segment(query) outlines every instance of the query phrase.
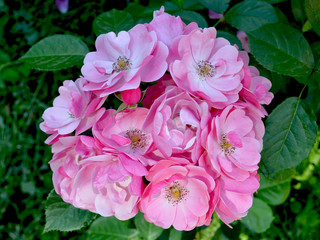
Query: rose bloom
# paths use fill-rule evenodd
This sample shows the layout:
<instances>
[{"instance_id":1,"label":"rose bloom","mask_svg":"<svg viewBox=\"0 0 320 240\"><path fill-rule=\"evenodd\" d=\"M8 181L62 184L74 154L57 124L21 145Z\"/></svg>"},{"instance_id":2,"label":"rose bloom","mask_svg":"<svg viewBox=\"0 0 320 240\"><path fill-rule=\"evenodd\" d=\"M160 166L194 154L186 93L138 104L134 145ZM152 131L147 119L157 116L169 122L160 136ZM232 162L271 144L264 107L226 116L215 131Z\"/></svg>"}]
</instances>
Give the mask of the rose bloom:
<instances>
[{"instance_id":1,"label":"rose bloom","mask_svg":"<svg viewBox=\"0 0 320 240\"><path fill-rule=\"evenodd\" d=\"M213 107L218 108L223 108L232 103L236 102L239 98L239 92L242 88L241 80L242 76L243 61L239 57L239 53L236 47L232 46L225 38L216 38L216 28L197 29L180 39L178 48L179 52L179 57L170 67L170 72L174 81L181 88L198 98L202 98L210 102Z\"/></svg>"},{"instance_id":2,"label":"rose bloom","mask_svg":"<svg viewBox=\"0 0 320 240\"><path fill-rule=\"evenodd\" d=\"M59 87L59 91L60 95L54 99L53 106L45 110L42 116L44 120L40 125L40 129L46 133L53 135L47 139L46 143L50 144L56 141L56 138L60 135L66 135L71 133L76 130L75 134L78 135L92 127L93 124L101 117L105 110L104 108L100 108L106 98L99 98L93 95L92 93L83 91L83 85L87 82L83 79L79 78L74 82L70 80L63 81L63 86Z\"/></svg>"},{"instance_id":3,"label":"rose bloom","mask_svg":"<svg viewBox=\"0 0 320 240\"><path fill-rule=\"evenodd\" d=\"M138 107L134 109L125 109L117 113L114 109L108 109L102 117L93 127L92 133L97 140L99 147L103 150L105 149L110 152L110 148L126 154L131 158L140 161L144 165L153 165L155 161L147 157L147 153L152 150L153 138L152 140L151 132L143 129L143 125L149 110L145 108Z\"/></svg>"},{"instance_id":4,"label":"rose bloom","mask_svg":"<svg viewBox=\"0 0 320 240\"><path fill-rule=\"evenodd\" d=\"M162 160L152 167L149 173L146 177L150 182L143 193L140 203L140 209L144 214L146 220L166 229L172 225L176 230L191 230L198 226L209 225L211 221L213 211L217 203L219 193L214 180L203 168L192 165L184 165L168 160Z\"/></svg>"},{"instance_id":5,"label":"rose bloom","mask_svg":"<svg viewBox=\"0 0 320 240\"><path fill-rule=\"evenodd\" d=\"M264 133L263 123L261 129L254 129L254 121L247 115L245 110L234 108L231 106L225 108L219 116L213 117L211 124L209 133L206 139L206 149L210 160L211 167L220 174L223 174L236 180L246 180L250 175L250 171L256 171L258 168L258 164L260 160L260 152L262 148L261 142L256 137L260 132ZM259 131L256 134L255 130Z\"/></svg>"},{"instance_id":6,"label":"rose bloom","mask_svg":"<svg viewBox=\"0 0 320 240\"><path fill-rule=\"evenodd\" d=\"M206 127L209 119L209 115L208 104L204 101L197 101L188 94L176 87L171 87L168 91L155 100L150 109L143 126L145 130L152 133L152 137L155 145L164 156L167 157L174 156L176 153L192 159L192 162L196 163L203 150L200 140L201 139L202 129Z\"/></svg>"},{"instance_id":7,"label":"rose bloom","mask_svg":"<svg viewBox=\"0 0 320 240\"><path fill-rule=\"evenodd\" d=\"M139 88L140 82L150 82L155 81L161 77L165 72L167 68L166 59L168 55L168 48L162 42L158 41L156 33L147 29L144 25L138 24L127 32L122 30L118 35L112 32L98 36L96 43L96 47L97 51L88 53L84 60L84 64L81 70L84 77L88 82L84 88L87 91L92 91L96 94L102 97L120 91Z\"/></svg>"}]
</instances>

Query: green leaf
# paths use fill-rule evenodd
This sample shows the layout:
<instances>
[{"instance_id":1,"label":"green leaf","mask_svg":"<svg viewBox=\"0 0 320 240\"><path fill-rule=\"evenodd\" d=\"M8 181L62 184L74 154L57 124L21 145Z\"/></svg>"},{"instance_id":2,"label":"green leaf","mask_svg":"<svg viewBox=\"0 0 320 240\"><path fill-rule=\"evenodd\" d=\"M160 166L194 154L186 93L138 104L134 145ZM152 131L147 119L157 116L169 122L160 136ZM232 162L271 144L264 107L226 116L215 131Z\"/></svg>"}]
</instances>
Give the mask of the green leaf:
<instances>
[{"instance_id":1,"label":"green leaf","mask_svg":"<svg viewBox=\"0 0 320 240\"><path fill-rule=\"evenodd\" d=\"M305 0L305 7L307 16L311 24L314 31L320 36L320 1L318 0Z\"/></svg>"},{"instance_id":2,"label":"green leaf","mask_svg":"<svg viewBox=\"0 0 320 240\"><path fill-rule=\"evenodd\" d=\"M242 46L240 41L237 37L232 34L228 32L222 31L217 31L217 37L222 37L228 40L232 46L233 45L235 44L240 48L238 49L242 49Z\"/></svg>"},{"instance_id":3,"label":"green leaf","mask_svg":"<svg viewBox=\"0 0 320 240\"><path fill-rule=\"evenodd\" d=\"M312 28L311 24L309 20L307 20L304 25L303 24L302 31L303 33L311 30Z\"/></svg>"},{"instance_id":4,"label":"green leaf","mask_svg":"<svg viewBox=\"0 0 320 240\"><path fill-rule=\"evenodd\" d=\"M316 139L317 129L316 119L313 112L310 110L308 105L296 97L292 97L287 99L275 108L270 115L265 123L266 127L266 133L264 137L264 148L261 154L261 165L264 175L269 178L276 173L281 170L292 168L296 166L307 157L311 150Z\"/></svg>"},{"instance_id":5,"label":"green leaf","mask_svg":"<svg viewBox=\"0 0 320 240\"><path fill-rule=\"evenodd\" d=\"M262 175L260 173L260 189L259 187L257 196L261 199L265 201L267 203L271 205L279 205L283 203L288 197L290 193L291 187L291 181L288 181L280 183L277 181L272 181L266 178Z\"/></svg>"},{"instance_id":6,"label":"green leaf","mask_svg":"<svg viewBox=\"0 0 320 240\"><path fill-rule=\"evenodd\" d=\"M280 23L276 24L271 24L265 25L254 31L247 33L251 52L258 62L263 66L269 70L296 78L300 82L305 83L314 66L314 61L311 49L307 41L300 32L288 25Z\"/></svg>"},{"instance_id":7,"label":"green leaf","mask_svg":"<svg viewBox=\"0 0 320 240\"><path fill-rule=\"evenodd\" d=\"M46 208L45 212L46 216L46 222L44 232L47 232L52 230L67 231L72 231L80 229L85 226L89 225L96 216L96 214L86 210L76 208L72 205L63 201L60 196L56 194L55 190L52 190L47 198L45 206Z\"/></svg>"},{"instance_id":8,"label":"green leaf","mask_svg":"<svg viewBox=\"0 0 320 240\"><path fill-rule=\"evenodd\" d=\"M217 232L220 228L221 224L221 222L217 214L213 214L213 217L211 222L209 226L201 230L196 233L196 239L206 240L210 240L213 239Z\"/></svg>"},{"instance_id":9,"label":"green leaf","mask_svg":"<svg viewBox=\"0 0 320 240\"><path fill-rule=\"evenodd\" d=\"M291 0L291 7L293 15L296 21L301 23L301 24L305 22L306 16L304 9L305 9L305 0Z\"/></svg>"},{"instance_id":10,"label":"green leaf","mask_svg":"<svg viewBox=\"0 0 320 240\"><path fill-rule=\"evenodd\" d=\"M102 240L138 240L139 238L139 233L136 229L132 229L128 227L128 221L121 221L117 219L114 217L100 217L92 223L92 224L88 230L88 234L87 239Z\"/></svg>"},{"instance_id":11,"label":"green leaf","mask_svg":"<svg viewBox=\"0 0 320 240\"><path fill-rule=\"evenodd\" d=\"M94 19L93 26L93 30L96 35L104 34L110 32L118 33L121 31L127 31L131 29L135 24L133 19L131 15L127 12L125 11L121 11L116 9L112 9L112 10L103 13L98 16Z\"/></svg>"},{"instance_id":12,"label":"green leaf","mask_svg":"<svg viewBox=\"0 0 320 240\"><path fill-rule=\"evenodd\" d=\"M164 229L146 221L144 217L143 213L139 212L135 217L134 221L137 229L142 237L146 240L154 240L158 238L160 236Z\"/></svg>"},{"instance_id":13,"label":"green leaf","mask_svg":"<svg viewBox=\"0 0 320 240\"><path fill-rule=\"evenodd\" d=\"M30 68L45 71L51 71L64 69L69 68L75 65L82 63L85 56L89 51L87 45L78 38L74 36L68 35L55 35L44 38L40 41L30 48L26 54L18 60L25 62Z\"/></svg>"},{"instance_id":14,"label":"green leaf","mask_svg":"<svg viewBox=\"0 0 320 240\"><path fill-rule=\"evenodd\" d=\"M229 5L230 0L199 0L199 2L207 8L217 13L224 13L228 7Z\"/></svg>"},{"instance_id":15,"label":"green leaf","mask_svg":"<svg viewBox=\"0 0 320 240\"><path fill-rule=\"evenodd\" d=\"M267 2L271 4L274 4L286 1L288 0L261 0Z\"/></svg>"},{"instance_id":16,"label":"green leaf","mask_svg":"<svg viewBox=\"0 0 320 240\"><path fill-rule=\"evenodd\" d=\"M182 238L182 233L184 232L180 231L179 231L172 227L170 230L169 240L181 240Z\"/></svg>"},{"instance_id":17,"label":"green leaf","mask_svg":"<svg viewBox=\"0 0 320 240\"><path fill-rule=\"evenodd\" d=\"M208 26L206 21L204 17L200 14L196 12L192 11L187 11L188 10L184 11L180 11L175 13L174 15L179 16L180 16L183 21L187 24L191 23L192 22L196 22L200 28L207 28Z\"/></svg>"},{"instance_id":18,"label":"green leaf","mask_svg":"<svg viewBox=\"0 0 320 240\"><path fill-rule=\"evenodd\" d=\"M272 210L268 204L261 200L257 198L254 198L252 207L248 210L248 215L242 219L242 223L250 230L257 233L261 233L267 230L270 226L273 220L274 219Z\"/></svg>"},{"instance_id":19,"label":"green leaf","mask_svg":"<svg viewBox=\"0 0 320 240\"><path fill-rule=\"evenodd\" d=\"M233 7L226 13L225 18L226 22L232 26L240 30L247 32L252 31L264 25L278 22L277 15L273 7L269 4L265 2L261 1L252 1L248 0L237 4Z\"/></svg>"}]
</instances>

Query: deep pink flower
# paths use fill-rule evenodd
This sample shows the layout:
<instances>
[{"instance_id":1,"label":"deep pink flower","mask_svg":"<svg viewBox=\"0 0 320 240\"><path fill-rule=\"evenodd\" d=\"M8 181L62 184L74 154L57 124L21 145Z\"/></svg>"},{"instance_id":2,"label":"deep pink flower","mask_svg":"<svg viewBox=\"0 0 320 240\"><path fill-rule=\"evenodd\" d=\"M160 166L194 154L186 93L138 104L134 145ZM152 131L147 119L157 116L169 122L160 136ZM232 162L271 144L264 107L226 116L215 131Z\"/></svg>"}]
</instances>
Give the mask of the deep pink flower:
<instances>
[{"instance_id":1,"label":"deep pink flower","mask_svg":"<svg viewBox=\"0 0 320 240\"><path fill-rule=\"evenodd\" d=\"M262 146L260 139L260 133L254 130L261 131L264 133L264 128L260 129L254 129L254 121L247 115L245 110L241 109L237 109L230 106L223 110L220 116L217 116L212 119L210 131L206 140L206 149L208 153L209 164L218 173L237 180L245 180L250 176L250 172L258 170L258 164L260 160L260 153Z\"/></svg>"},{"instance_id":2,"label":"deep pink flower","mask_svg":"<svg viewBox=\"0 0 320 240\"><path fill-rule=\"evenodd\" d=\"M100 96L105 96L118 91L122 91L130 89L137 89L141 82L151 82L157 80L163 75L167 68L166 59L168 55L168 49L162 42L158 41L155 31L148 31L146 26L139 24L127 32L123 31L119 32L118 35L112 32L100 35L96 41L96 47L97 51L88 53L84 60L84 65L81 70L82 74L89 83L85 86L85 90L94 92Z\"/></svg>"},{"instance_id":3,"label":"deep pink flower","mask_svg":"<svg viewBox=\"0 0 320 240\"><path fill-rule=\"evenodd\" d=\"M182 21L180 17L176 17L164 12L164 8L162 8L154 14L154 19L147 25L148 31L155 31L157 35L159 41L162 41L169 49L169 55L167 59L168 67L174 60L178 58L179 55L177 50L178 48L178 43L181 37L188 34L192 31L199 28L198 27L197 23L193 22L186 26L186 24Z\"/></svg>"},{"instance_id":4,"label":"deep pink flower","mask_svg":"<svg viewBox=\"0 0 320 240\"><path fill-rule=\"evenodd\" d=\"M192 161L196 163L203 150L200 140L201 139L202 129L206 127L209 119L209 111L208 104L204 101L200 101L198 102L187 93L182 91L176 87L173 87L157 99L153 103L143 126L145 130L152 133L152 137L155 145L166 158L176 154L182 154L191 157Z\"/></svg>"},{"instance_id":5,"label":"deep pink flower","mask_svg":"<svg viewBox=\"0 0 320 240\"><path fill-rule=\"evenodd\" d=\"M141 97L141 92L140 88L136 88L138 89L132 89L123 91L121 94L122 101L127 105L134 105L138 103L140 101Z\"/></svg>"},{"instance_id":6,"label":"deep pink flower","mask_svg":"<svg viewBox=\"0 0 320 240\"><path fill-rule=\"evenodd\" d=\"M176 86L176 85L172 78L170 74L166 74L155 83L157 84L152 85L147 88L145 96L142 102L143 106L147 108L150 108L155 100L163 94L164 94L167 88Z\"/></svg>"},{"instance_id":7,"label":"deep pink flower","mask_svg":"<svg viewBox=\"0 0 320 240\"><path fill-rule=\"evenodd\" d=\"M181 165L175 162L166 160L162 160L150 169L149 173L146 177L150 182L146 188L141 198L140 209L144 214L147 221L166 229L172 226L178 230L191 230L197 226L210 225L212 214L218 200L219 193L214 180L203 168L191 165Z\"/></svg>"},{"instance_id":8,"label":"deep pink flower","mask_svg":"<svg viewBox=\"0 0 320 240\"><path fill-rule=\"evenodd\" d=\"M232 46L225 38L216 38L216 28L207 28L202 30L195 30L188 35L182 37L179 43L179 54L180 58L173 63L169 69L173 79L179 87L189 92L196 97L205 99L210 102L213 107L222 108L232 103L236 102L239 98L239 94L238 94L242 87L241 81L243 64L242 59L238 57L239 53L236 47Z\"/></svg>"},{"instance_id":9,"label":"deep pink flower","mask_svg":"<svg viewBox=\"0 0 320 240\"><path fill-rule=\"evenodd\" d=\"M74 82L70 80L64 81L63 86L59 87L60 96L56 97L53 103L53 106L45 110L42 116L44 120L40 125L41 130L48 134L52 134L55 135L45 142L52 143L55 136L60 135L66 135L71 133L76 130L75 134L78 135L92 127L92 126L102 115L105 110L104 108L100 108L106 98L99 98L93 95L92 93L83 91L83 85L87 82L83 79L78 79Z\"/></svg>"}]
</instances>

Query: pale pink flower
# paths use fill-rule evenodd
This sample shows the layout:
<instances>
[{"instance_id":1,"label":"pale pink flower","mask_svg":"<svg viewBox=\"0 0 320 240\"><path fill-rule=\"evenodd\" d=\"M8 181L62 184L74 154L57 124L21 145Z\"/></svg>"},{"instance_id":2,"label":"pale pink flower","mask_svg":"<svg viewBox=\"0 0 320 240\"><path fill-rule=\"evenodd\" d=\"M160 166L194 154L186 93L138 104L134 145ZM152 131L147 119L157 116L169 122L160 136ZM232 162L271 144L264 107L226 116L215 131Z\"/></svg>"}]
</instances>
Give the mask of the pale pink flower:
<instances>
[{"instance_id":1,"label":"pale pink flower","mask_svg":"<svg viewBox=\"0 0 320 240\"><path fill-rule=\"evenodd\" d=\"M142 173L135 167L137 175L132 175L127 169L131 170L132 165L128 167L126 157L121 154L101 152L95 146L95 142L92 137L84 136L71 136L69 137L61 137L58 142L54 143L52 147L53 154L53 159L49 162L53 173L53 181L56 192L61 196L64 201L73 204L76 208L86 209L98 213L103 216L114 216L121 220L126 220L134 216L138 210L137 204L143 190L142 176L137 176Z\"/></svg>"},{"instance_id":2,"label":"pale pink flower","mask_svg":"<svg viewBox=\"0 0 320 240\"><path fill-rule=\"evenodd\" d=\"M203 150L200 140L201 139L202 129L206 127L209 119L209 109L208 104L204 101L200 101L198 102L187 93L182 91L176 87L173 87L157 99L153 103L143 126L145 130L152 133L152 137L155 145L166 158L176 154L183 154L187 157L191 157L192 162L196 163Z\"/></svg>"},{"instance_id":3,"label":"pale pink flower","mask_svg":"<svg viewBox=\"0 0 320 240\"><path fill-rule=\"evenodd\" d=\"M217 205L215 211L221 220L228 225L235 220L238 220L247 215L249 209L251 208L253 199L253 193L256 192L259 187L259 176L256 172L252 172L246 180L242 181L236 181L232 179L222 175L220 178L215 180L217 185L219 185L220 189L219 200Z\"/></svg>"},{"instance_id":4,"label":"pale pink flower","mask_svg":"<svg viewBox=\"0 0 320 240\"><path fill-rule=\"evenodd\" d=\"M96 47L97 51L88 53L84 60L84 65L81 70L83 76L89 81L84 88L87 91L92 91L102 97L118 91L122 91L132 89L137 89L141 82L151 82L160 78L165 72L167 68L166 59L168 55L168 49L162 42L158 41L156 33L152 31L149 32L146 26L139 24L127 32L122 30L118 35L112 32L98 36L96 43Z\"/></svg>"},{"instance_id":5,"label":"pale pink flower","mask_svg":"<svg viewBox=\"0 0 320 240\"><path fill-rule=\"evenodd\" d=\"M166 229L172 226L178 230L191 230L198 226L206 225L210 224L213 212L218 200L219 193L214 180L203 168L191 165L181 165L175 162L166 160L162 160L150 169L149 173L146 177L150 182L143 193L140 203L140 209L144 214L146 220Z\"/></svg>"},{"instance_id":6,"label":"pale pink flower","mask_svg":"<svg viewBox=\"0 0 320 240\"><path fill-rule=\"evenodd\" d=\"M81 170L78 173L74 181L73 189L74 193L74 201L77 207L84 208L93 204L96 212L105 217L114 216L121 220L126 220L135 216L139 210L137 205L143 190L143 186L142 177L134 175L128 172L122 162L119 160L120 156L116 154L111 154L105 153L102 155L96 156L89 158L82 162Z\"/></svg>"},{"instance_id":7,"label":"pale pink flower","mask_svg":"<svg viewBox=\"0 0 320 240\"><path fill-rule=\"evenodd\" d=\"M68 137L60 137L58 141L52 145L53 158L49 163L51 168L53 172L53 183L56 193L60 195L64 201L72 204L76 207L80 205L76 202L74 194L74 180L80 170L80 162L89 157L99 154L98 150L95 146L94 140L92 137L84 136L70 136ZM95 208L93 202L81 208L85 208L91 211L95 212Z\"/></svg>"},{"instance_id":8,"label":"pale pink flower","mask_svg":"<svg viewBox=\"0 0 320 240\"><path fill-rule=\"evenodd\" d=\"M245 110L241 109L237 109L230 106L222 111L221 115L214 117L211 122L210 131L206 139L206 148L209 158L209 165L220 174L225 175L236 180L240 180L241 181L246 179L250 176L250 172L258 170L258 164L260 160L260 152L262 148L260 138L261 134L254 131L256 130L264 132L264 128L254 129L254 121L247 115Z\"/></svg>"},{"instance_id":9,"label":"pale pink flower","mask_svg":"<svg viewBox=\"0 0 320 240\"><path fill-rule=\"evenodd\" d=\"M179 87L189 92L196 97L205 99L210 102L213 107L222 108L232 103L236 102L239 98L239 94L238 94L242 87L241 81L243 64L242 59L238 57L239 53L236 47L232 46L225 38L216 38L216 28L207 28L202 30L195 30L188 35L182 37L179 43L179 54L180 58L173 63L169 69L173 79Z\"/></svg>"},{"instance_id":10,"label":"pale pink flower","mask_svg":"<svg viewBox=\"0 0 320 240\"><path fill-rule=\"evenodd\" d=\"M169 49L169 55L167 59L168 67L174 60L178 58L179 55L177 50L178 48L178 43L181 37L188 34L192 31L199 28L198 27L197 23L193 22L186 26L186 24L182 21L180 17L176 17L164 12L164 8L161 7L160 11L155 11L154 18L150 23L146 25L149 31L155 31L157 35L159 41L162 41Z\"/></svg>"},{"instance_id":11,"label":"pale pink flower","mask_svg":"<svg viewBox=\"0 0 320 240\"><path fill-rule=\"evenodd\" d=\"M151 132L145 131L142 127L149 111L148 109L138 107L134 109L126 109L116 113L116 111L112 109L108 109L100 120L94 125L92 130L93 134L100 144L102 150L111 152L110 148L126 154L131 158L140 161L144 165L153 165L154 161L146 156L153 143Z\"/></svg>"},{"instance_id":12,"label":"pale pink flower","mask_svg":"<svg viewBox=\"0 0 320 240\"><path fill-rule=\"evenodd\" d=\"M66 135L71 133L76 130L75 134L78 135L92 127L93 124L101 117L105 110L104 108L100 108L106 98L99 98L93 95L92 93L83 91L83 85L87 82L83 79L79 79L75 82L68 80L64 81L63 86L59 87L60 96L56 97L53 103L53 106L45 110L42 116L44 120L40 125L40 129L46 133L54 135L45 142L49 143L53 143L58 135Z\"/></svg>"},{"instance_id":13,"label":"pale pink flower","mask_svg":"<svg viewBox=\"0 0 320 240\"><path fill-rule=\"evenodd\" d=\"M242 49L249 53L250 53L249 42L248 38L245 32L244 32L240 30L238 30L236 34L237 38L239 39L241 43Z\"/></svg>"}]
</instances>

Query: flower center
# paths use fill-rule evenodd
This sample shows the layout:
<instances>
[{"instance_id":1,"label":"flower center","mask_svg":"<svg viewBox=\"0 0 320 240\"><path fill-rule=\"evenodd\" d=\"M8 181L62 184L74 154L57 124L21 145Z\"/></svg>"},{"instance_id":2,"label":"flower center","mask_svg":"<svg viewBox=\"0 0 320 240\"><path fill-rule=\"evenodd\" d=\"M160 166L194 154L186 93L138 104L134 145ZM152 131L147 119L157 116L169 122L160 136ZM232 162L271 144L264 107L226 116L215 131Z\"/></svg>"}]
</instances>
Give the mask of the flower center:
<instances>
[{"instance_id":1,"label":"flower center","mask_svg":"<svg viewBox=\"0 0 320 240\"><path fill-rule=\"evenodd\" d=\"M142 130L136 129L132 130L127 130L126 135L127 138L131 140L131 147L132 149L139 148L144 148L147 144L147 137L145 133Z\"/></svg>"},{"instance_id":2,"label":"flower center","mask_svg":"<svg viewBox=\"0 0 320 240\"><path fill-rule=\"evenodd\" d=\"M131 63L129 59L127 57L123 56L119 56L117 59L117 61L112 64L113 69L115 72L119 72L123 71L128 70L130 69L132 64Z\"/></svg>"},{"instance_id":3,"label":"flower center","mask_svg":"<svg viewBox=\"0 0 320 240\"><path fill-rule=\"evenodd\" d=\"M189 191L189 190L184 187L182 187L178 181L174 181L171 186L166 187L165 190L165 196L169 203L176 205L186 198Z\"/></svg>"},{"instance_id":4,"label":"flower center","mask_svg":"<svg viewBox=\"0 0 320 240\"><path fill-rule=\"evenodd\" d=\"M235 146L231 145L228 140L226 134L223 134L221 137L220 148L221 146L222 150L225 154L227 156L231 155L235 150Z\"/></svg>"},{"instance_id":5,"label":"flower center","mask_svg":"<svg viewBox=\"0 0 320 240\"><path fill-rule=\"evenodd\" d=\"M200 78L213 77L215 75L216 71L215 66L212 65L209 61L205 60L202 60L198 62L197 72Z\"/></svg>"}]
</instances>

